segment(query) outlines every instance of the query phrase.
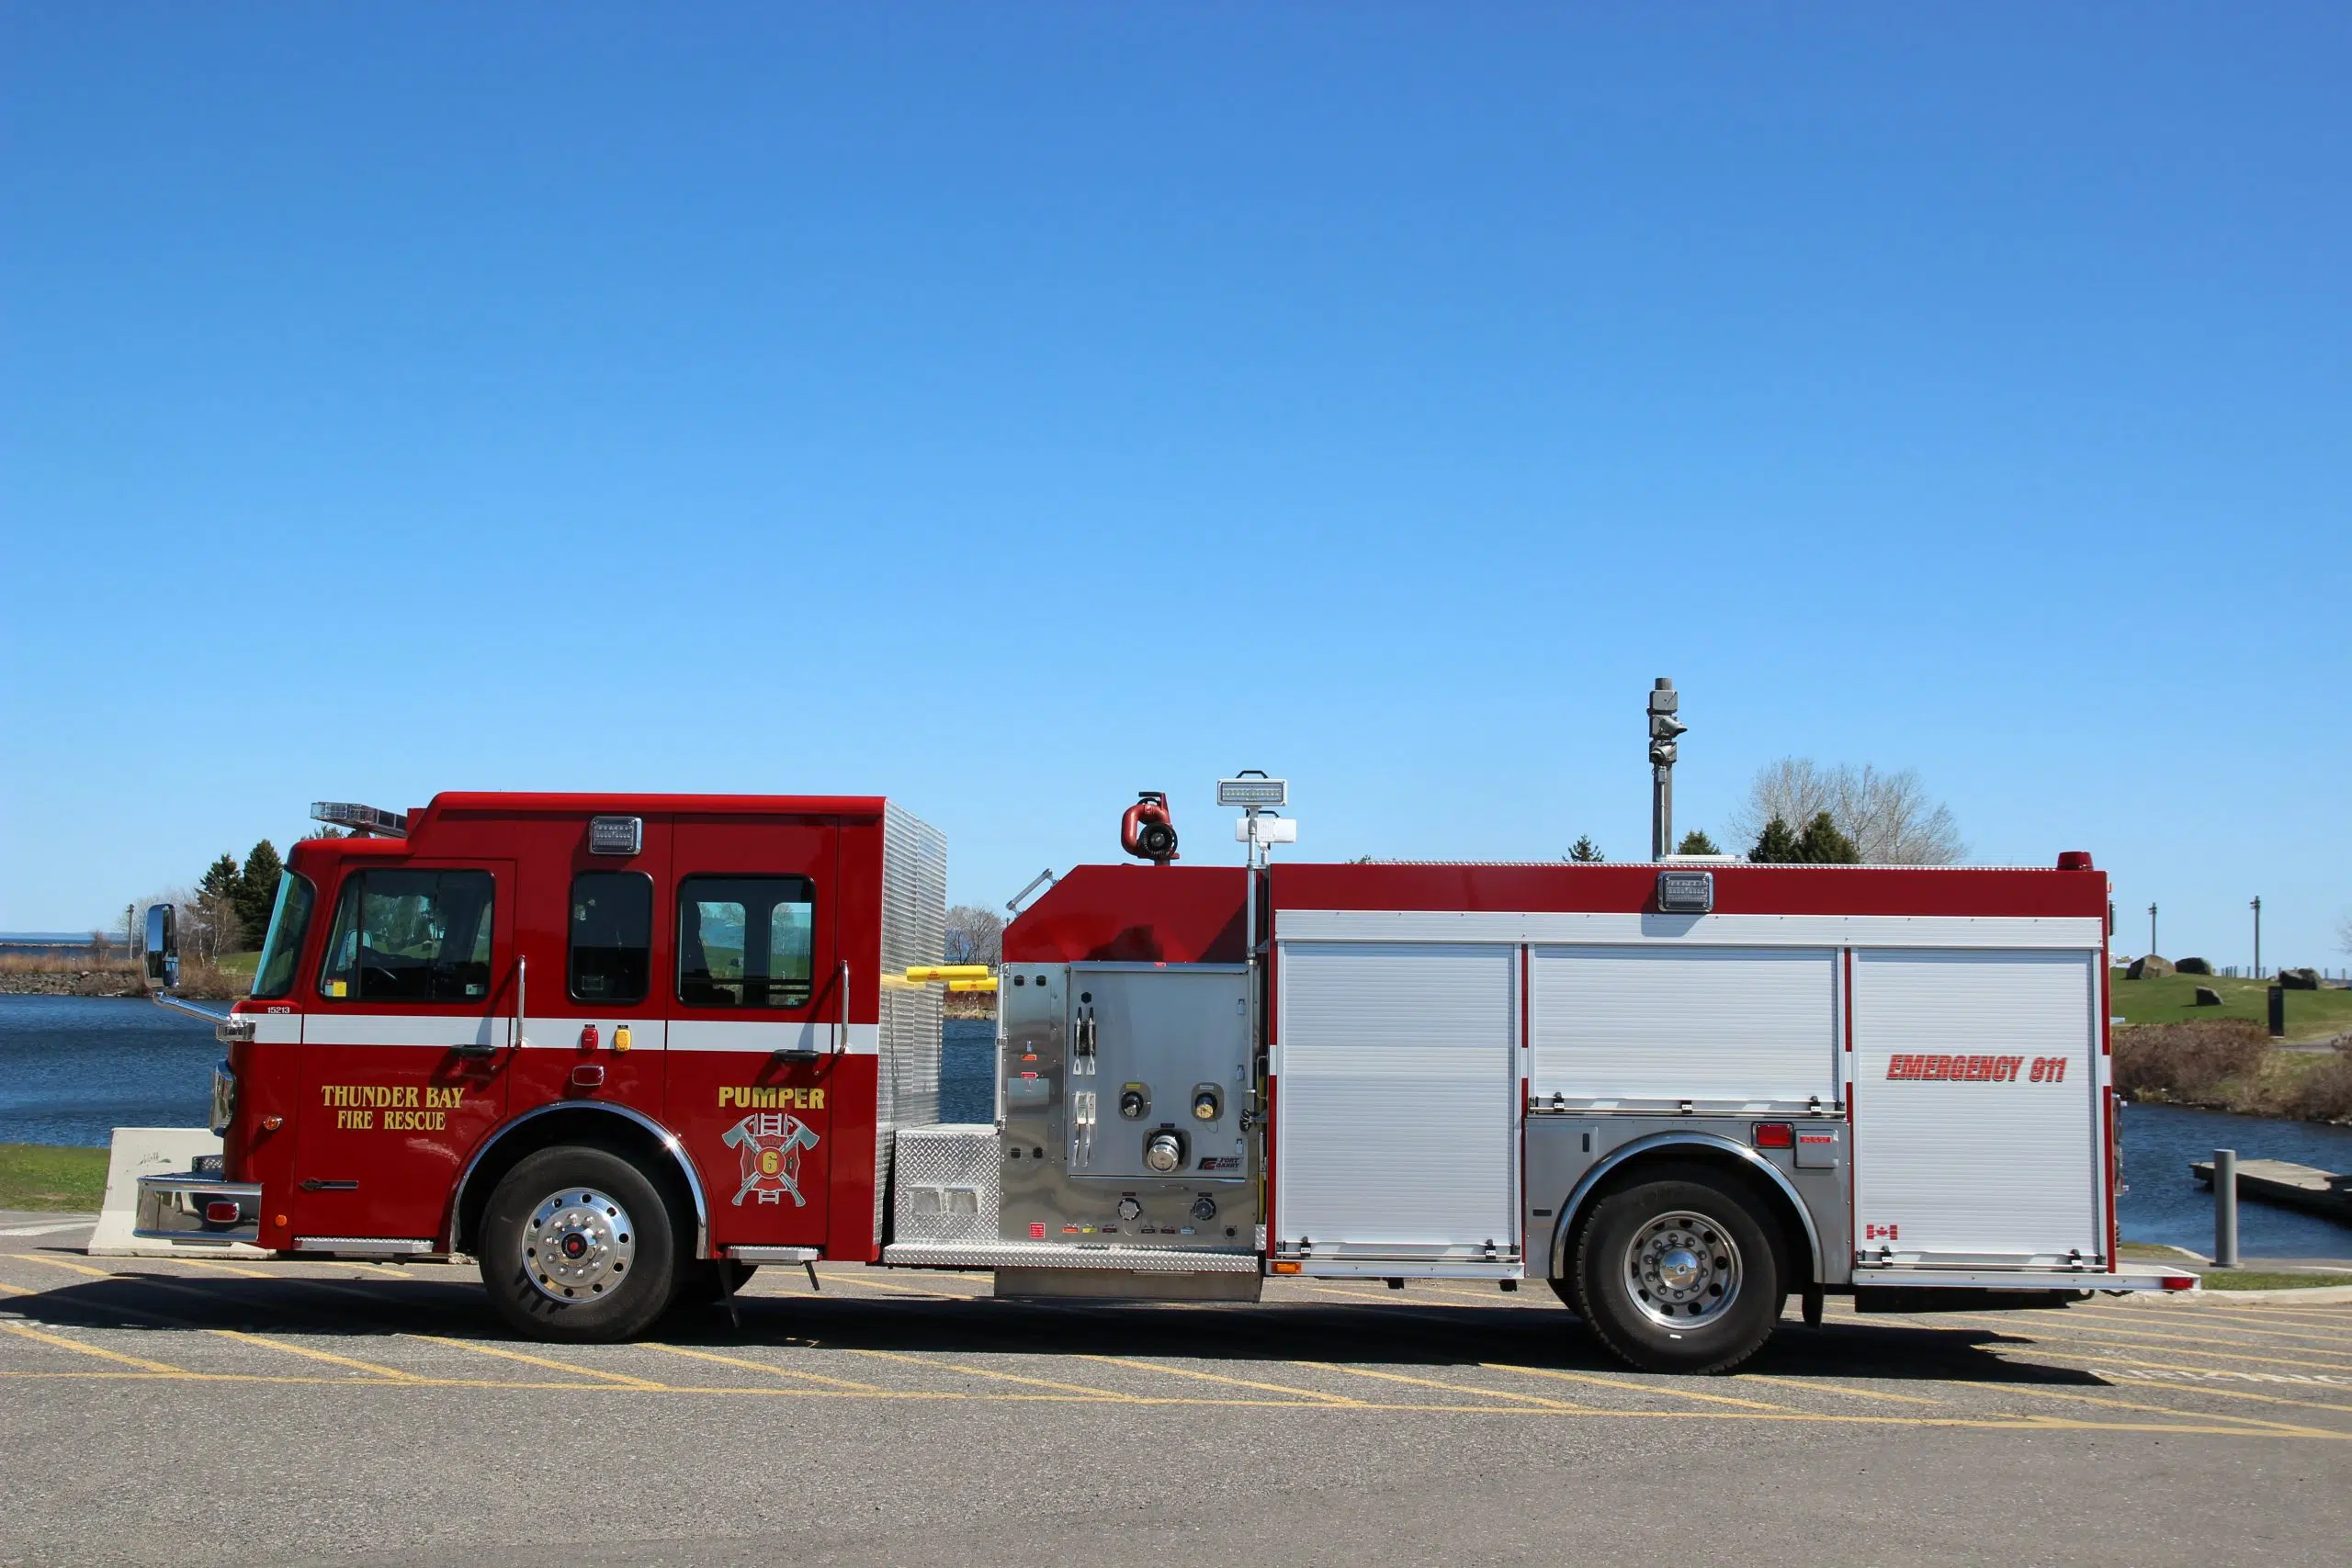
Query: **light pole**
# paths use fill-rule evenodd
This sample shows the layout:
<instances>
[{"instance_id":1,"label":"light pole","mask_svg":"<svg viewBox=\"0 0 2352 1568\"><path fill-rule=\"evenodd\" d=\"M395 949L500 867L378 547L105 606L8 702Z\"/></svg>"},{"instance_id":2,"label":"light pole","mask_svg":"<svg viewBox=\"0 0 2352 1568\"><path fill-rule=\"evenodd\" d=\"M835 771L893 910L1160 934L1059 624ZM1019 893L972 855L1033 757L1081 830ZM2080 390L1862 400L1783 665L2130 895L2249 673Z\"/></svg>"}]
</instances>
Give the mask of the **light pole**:
<instances>
[{"instance_id":1,"label":"light pole","mask_svg":"<svg viewBox=\"0 0 2352 1568\"><path fill-rule=\"evenodd\" d=\"M2262 978L2264 974L2260 954L2260 919L2262 902L2258 896L2250 900L2250 908L2253 913L2254 955L2253 972L2255 979Z\"/></svg>"},{"instance_id":2,"label":"light pole","mask_svg":"<svg viewBox=\"0 0 2352 1568\"><path fill-rule=\"evenodd\" d=\"M2147 908L2152 927L2148 952L2153 956L2160 952L2157 942L2157 920L2158 908L2156 903L2153 902Z\"/></svg>"},{"instance_id":3,"label":"light pole","mask_svg":"<svg viewBox=\"0 0 2352 1568\"><path fill-rule=\"evenodd\" d=\"M1662 859L1672 852L1672 769L1678 755L1677 738L1689 728L1676 717L1679 698L1670 678L1657 678L1648 697L1649 756L1653 768L1653 860Z\"/></svg>"}]
</instances>

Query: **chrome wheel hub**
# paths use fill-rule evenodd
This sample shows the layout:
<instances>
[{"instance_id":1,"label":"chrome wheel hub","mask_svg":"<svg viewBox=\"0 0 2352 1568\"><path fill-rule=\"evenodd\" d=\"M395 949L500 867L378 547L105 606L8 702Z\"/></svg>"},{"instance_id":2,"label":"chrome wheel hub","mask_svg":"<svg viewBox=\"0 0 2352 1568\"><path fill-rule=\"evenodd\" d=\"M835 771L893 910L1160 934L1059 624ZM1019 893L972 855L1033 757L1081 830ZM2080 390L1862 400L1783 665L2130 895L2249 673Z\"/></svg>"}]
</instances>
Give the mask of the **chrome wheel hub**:
<instances>
[{"instance_id":1,"label":"chrome wheel hub","mask_svg":"<svg viewBox=\"0 0 2352 1568\"><path fill-rule=\"evenodd\" d=\"M617 1289L634 1264L637 1235L630 1216L616 1200L592 1189L568 1188L546 1198L535 1208L523 1231L523 1266L537 1289L552 1300L569 1303L593 1301Z\"/></svg>"},{"instance_id":2,"label":"chrome wheel hub","mask_svg":"<svg viewBox=\"0 0 2352 1568\"><path fill-rule=\"evenodd\" d=\"M1655 1324L1679 1329L1704 1325L1726 1311L1736 1298L1743 1274L1739 1249L1721 1225L1707 1216L1690 1212L1674 1212L1656 1217L1642 1228L1626 1248L1622 1277L1635 1306Z\"/></svg>"}]
</instances>

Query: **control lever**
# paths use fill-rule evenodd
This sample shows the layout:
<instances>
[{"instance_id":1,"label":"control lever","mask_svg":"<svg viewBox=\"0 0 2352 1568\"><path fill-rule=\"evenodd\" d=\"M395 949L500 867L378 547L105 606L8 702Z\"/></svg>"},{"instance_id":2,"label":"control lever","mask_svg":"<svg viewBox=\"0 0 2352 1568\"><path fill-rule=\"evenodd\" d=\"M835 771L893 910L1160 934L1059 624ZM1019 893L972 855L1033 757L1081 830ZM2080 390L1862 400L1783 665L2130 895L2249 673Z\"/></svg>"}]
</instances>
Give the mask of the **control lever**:
<instances>
[{"instance_id":1,"label":"control lever","mask_svg":"<svg viewBox=\"0 0 2352 1568\"><path fill-rule=\"evenodd\" d=\"M1091 1150L1096 1117L1096 1095L1092 1090L1072 1093L1071 1102L1075 1133L1073 1161L1075 1168L1091 1165Z\"/></svg>"}]
</instances>

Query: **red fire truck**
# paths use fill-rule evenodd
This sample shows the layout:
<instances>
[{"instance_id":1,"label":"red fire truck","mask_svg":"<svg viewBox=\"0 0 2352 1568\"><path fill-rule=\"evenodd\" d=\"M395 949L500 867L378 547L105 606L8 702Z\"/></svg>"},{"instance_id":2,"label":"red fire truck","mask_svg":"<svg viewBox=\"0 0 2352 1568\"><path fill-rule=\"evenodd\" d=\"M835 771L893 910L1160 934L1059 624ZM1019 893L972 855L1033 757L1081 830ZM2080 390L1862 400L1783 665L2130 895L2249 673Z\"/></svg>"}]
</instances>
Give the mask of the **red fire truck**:
<instances>
[{"instance_id":1,"label":"red fire truck","mask_svg":"<svg viewBox=\"0 0 2352 1568\"><path fill-rule=\"evenodd\" d=\"M1266 863L1265 844L1288 840L1280 781L1233 780L1246 865L1180 865L1165 797L1146 796L1122 824L1131 863L1075 868L1008 925L1000 973L994 1120L941 1124L939 964L946 893L943 837L894 802L874 797L447 794L407 815L330 804L315 814L361 831L294 847L251 992L232 1010L213 1095L220 1167L145 1181L138 1223L147 1235L248 1242L294 1256L473 1256L499 1314L527 1335L587 1341L635 1336L681 1299L722 1297L761 1262L989 1269L1003 1296L1254 1301L1268 1276L1546 1281L1616 1354L1648 1369L1717 1371L1753 1354L1794 1297L1815 1321L1828 1292L1886 1310L2056 1303L2092 1292L2194 1288L2193 1278L2126 1271L2115 1257L2116 1120L2107 1052L2107 881L2077 852L2048 870L1755 865L1724 858L1624 864ZM171 938L157 925L151 959L168 984Z\"/></svg>"}]
</instances>

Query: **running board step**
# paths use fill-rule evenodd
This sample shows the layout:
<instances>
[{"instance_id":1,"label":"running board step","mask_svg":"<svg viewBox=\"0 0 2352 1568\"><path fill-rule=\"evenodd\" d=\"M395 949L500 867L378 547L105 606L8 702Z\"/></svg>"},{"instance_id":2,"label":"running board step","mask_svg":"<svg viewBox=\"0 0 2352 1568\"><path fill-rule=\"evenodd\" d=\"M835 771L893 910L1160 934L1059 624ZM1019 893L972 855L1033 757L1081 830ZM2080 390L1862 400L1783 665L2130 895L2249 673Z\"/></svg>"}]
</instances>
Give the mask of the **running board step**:
<instances>
[{"instance_id":1,"label":"running board step","mask_svg":"<svg viewBox=\"0 0 2352 1568\"><path fill-rule=\"evenodd\" d=\"M1195 1272L1259 1273L1262 1263L1256 1253L1131 1247L1068 1246L1041 1242L900 1242L884 1247L882 1262L898 1267L1010 1269L1088 1269L1182 1273Z\"/></svg>"},{"instance_id":2,"label":"running board step","mask_svg":"<svg viewBox=\"0 0 2352 1568\"><path fill-rule=\"evenodd\" d=\"M2199 1290L2198 1276L2183 1270L2111 1271L2053 1269L1989 1269L1856 1268L1851 1282L1858 1292L1882 1288L1929 1289L2055 1290L2113 1292L2173 1292Z\"/></svg>"}]
</instances>

